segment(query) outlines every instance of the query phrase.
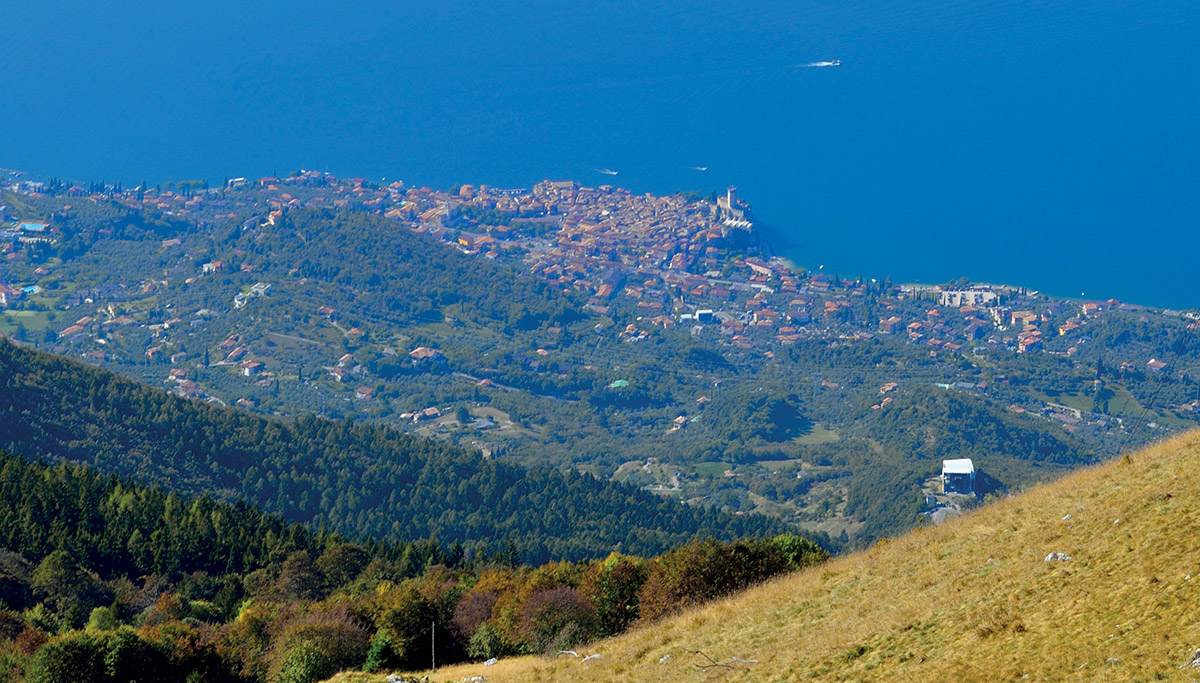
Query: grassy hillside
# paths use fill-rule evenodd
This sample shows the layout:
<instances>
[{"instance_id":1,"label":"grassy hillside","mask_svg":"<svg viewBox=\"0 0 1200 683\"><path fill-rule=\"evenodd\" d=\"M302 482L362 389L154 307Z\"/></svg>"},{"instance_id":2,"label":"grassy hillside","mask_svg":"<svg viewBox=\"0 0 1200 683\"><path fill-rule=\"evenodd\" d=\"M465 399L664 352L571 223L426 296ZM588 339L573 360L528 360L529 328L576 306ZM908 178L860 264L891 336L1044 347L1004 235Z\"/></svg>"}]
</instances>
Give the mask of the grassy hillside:
<instances>
[{"instance_id":1,"label":"grassy hillside","mask_svg":"<svg viewBox=\"0 0 1200 683\"><path fill-rule=\"evenodd\" d=\"M1192 669L1180 670L1200 645L1195 606L1200 595L1200 549L1195 542L1200 516L1200 433L1193 432L1117 461L1080 471L936 528L926 528L640 630L580 650L602 654L599 660L525 658L437 671L430 679L437 681L484 675L492 682L534 680L1023 680L1193 680ZM703 652L725 665L698 671L710 661L688 650ZM383 680L343 674L338 683ZM1065 553L1071 559L1046 561L1049 553ZM730 662L734 656L755 663Z\"/></svg>"}]
</instances>

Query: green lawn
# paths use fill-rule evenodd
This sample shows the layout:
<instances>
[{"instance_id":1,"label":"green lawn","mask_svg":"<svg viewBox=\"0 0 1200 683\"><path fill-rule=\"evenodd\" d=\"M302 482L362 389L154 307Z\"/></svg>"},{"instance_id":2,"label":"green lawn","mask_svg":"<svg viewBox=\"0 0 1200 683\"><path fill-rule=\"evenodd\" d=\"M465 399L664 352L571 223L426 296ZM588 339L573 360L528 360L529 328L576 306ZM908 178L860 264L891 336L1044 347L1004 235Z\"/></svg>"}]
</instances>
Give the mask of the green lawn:
<instances>
[{"instance_id":1,"label":"green lawn","mask_svg":"<svg viewBox=\"0 0 1200 683\"><path fill-rule=\"evenodd\" d=\"M1169 413L1154 411L1146 413L1144 408L1124 386L1117 385L1108 387L1115 394L1108 400L1108 414L1119 417L1145 419L1149 421L1155 421L1168 426L1178 428L1194 427L1194 422L1181 419ZM1095 408L1093 399L1089 395L1075 394L1061 394L1053 397L1037 391L1031 393L1040 401L1056 403L1079 409L1085 412L1093 412Z\"/></svg>"},{"instance_id":2,"label":"green lawn","mask_svg":"<svg viewBox=\"0 0 1200 683\"><path fill-rule=\"evenodd\" d=\"M47 311L30 311L20 310L18 311L0 311L0 331L7 335L14 334L19 324L23 325L29 335L35 333L41 334L48 324Z\"/></svg>"},{"instance_id":3,"label":"green lawn","mask_svg":"<svg viewBox=\"0 0 1200 683\"><path fill-rule=\"evenodd\" d=\"M819 424L814 424L810 430L806 433L793 439L795 443L803 445L818 445L828 443L836 442L840 440L840 436L837 430L827 428Z\"/></svg>"},{"instance_id":4,"label":"green lawn","mask_svg":"<svg viewBox=\"0 0 1200 683\"><path fill-rule=\"evenodd\" d=\"M1094 403L1091 397L1075 393L1061 393L1056 396L1051 396L1044 393L1035 391L1034 394L1037 399L1043 402L1063 405L1086 412L1093 412L1094 408ZM1112 410L1110 402L1110 412Z\"/></svg>"},{"instance_id":5,"label":"green lawn","mask_svg":"<svg viewBox=\"0 0 1200 683\"><path fill-rule=\"evenodd\" d=\"M1115 415L1136 416L1141 415L1143 408L1140 404L1124 386L1119 386L1115 387L1109 387L1114 391L1114 396L1109 399L1109 413Z\"/></svg>"},{"instance_id":6,"label":"green lawn","mask_svg":"<svg viewBox=\"0 0 1200 683\"><path fill-rule=\"evenodd\" d=\"M318 348L329 345L323 342L316 341L299 336L273 332L268 332L267 336L278 348L290 351L299 351L312 350L313 346Z\"/></svg>"},{"instance_id":7,"label":"green lawn","mask_svg":"<svg viewBox=\"0 0 1200 683\"><path fill-rule=\"evenodd\" d=\"M777 472L789 466L796 465L803 465L803 460L796 458L798 459L774 460L770 460L758 461L756 464L772 472Z\"/></svg>"},{"instance_id":8,"label":"green lawn","mask_svg":"<svg viewBox=\"0 0 1200 683\"><path fill-rule=\"evenodd\" d=\"M499 409L488 406L479 406L468 409L474 418L489 417L498 424L501 429L515 427L515 424L508 413Z\"/></svg>"},{"instance_id":9,"label":"green lawn","mask_svg":"<svg viewBox=\"0 0 1200 683\"><path fill-rule=\"evenodd\" d=\"M723 462L704 462L693 465L693 470L697 476L716 477L723 476L724 472L732 467L731 464Z\"/></svg>"}]
</instances>

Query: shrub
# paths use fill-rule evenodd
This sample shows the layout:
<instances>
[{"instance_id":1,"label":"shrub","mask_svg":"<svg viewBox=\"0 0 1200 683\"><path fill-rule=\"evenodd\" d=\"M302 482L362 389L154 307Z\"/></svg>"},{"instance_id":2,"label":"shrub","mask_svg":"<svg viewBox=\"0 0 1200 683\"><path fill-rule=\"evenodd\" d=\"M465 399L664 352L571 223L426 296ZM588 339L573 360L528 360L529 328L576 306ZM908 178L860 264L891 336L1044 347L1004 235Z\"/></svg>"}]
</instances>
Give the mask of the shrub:
<instances>
[{"instance_id":1,"label":"shrub","mask_svg":"<svg viewBox=\"0 0 1200 683\"><path fill-rule=\"evenodd\" d=\"M581 592L587 597L597 613L597 636L609 636L622 632L638 615L639 603L638 594L645 582L648 574L647 562L641 559L612 553L605 560L593 563L585 575L580 587Z\"/></svg>"},{"instance_id":2,"label":"shrub","mask_svg":"<svg viewBox=\"0 0 1200 683\"><path fill-rule=\"evenodd\" d=\"M526 649L531 652L543 652L553 643L566 648L588 640L595 634L598 620L596 610L577 588L556 587L532 593L522 606L520 630Z\"/></svg>"},{"instance_id":3,"label":"shrub","mask_svg":"<svg viewBox=\"0 0 1200 683\"><path fill-rule=\"evenodd\" d=\"M676 612L687 606L714 599L745 588L781 573L819 562L828 556L816 543L791 535L785 535L772 539L743 539L730 544L720 544L711 538L681 546L652 561L648 577L639 594L640 619L651 620Z\"/></svg>"},{"instance_id":4,"label":"shrub","mask_svg":"<svg viewBox=\"0 0 1200 683\"><path fill-rule=\"evenodd\" d=\"M25 655L32 655L40 649L48 642L49 638L45 633L34 628L27 628L15 637L15 643L19 651Z\"/></svg>"},{"instance_id":5,"label":"shrub","mask_svg":"<svg viewBox=\"0 0 1200 683\"><path fill-rule=\"evenodd\" d=\"M11 640L15 638L23 631L27 628L26 622L18 615L10 611L0 610L0 639L5 640Z\"/></svg>"},{"instance_id":6,"label":"shrub","mask_svg":"<svg viewBox=\"0 0 1200 683\"><path fill-rule=\"evenodd\" d=\"M26 679L29 683L73 683L80 680L81 675L94 677L105 670L105 650L103 637L97 634L84 632L76 632L51 641L41 648L31 660Z\"/></svg>"},{"instance_id":7,"label":"shrub","mask_svg":"<svg viewBox=\"0 0 1200 683\"><path fill-rule=\"evenodd\" d=\"M456 633L464 639L469 639L492 615L499 596L495 591L487 590L471 590L464 594L459 600L454 610L452 626Z\"/></svg>"},{"instance_id":8,"label":"shrub","mask_svg":"<svg viewBox=\"0 0 1200 683\"><path fill-rule=\"evenodd\" d=\"M386 663L387 667L409 669L428 666L431 643L431 628L437 628L437 660L442 661L455 661L464 655L464 643L454 638L456 630L450 628L457 603L463 589L443 570L432 569L420 579L409 579L383 593L379 600L379 612L376 623L381 631L387 634L394 659Z\"/></svg>"},{"instance_id":9,"label":"shrub","mask_svg":"<svg viewBox=\"0 0 1200 683\"><path fill-rule=\"evenodd\" d=\"M316 680L321 680L341 669L356 668L362 665L368 653L369 640L367 631L347 606L343 605L322 606L285 623L272 644L274 678L289 681L306 681L308 675L321 675Z\"/></svg>"},{"instance_id":10,"label":"shrub","mask_svg":"<svg viewBox=\"0 0 1200 683\"><path fill-rule=\"evenodd\" d=\"M277 673L271 680L275 683L316 683L332 676L339 668L334 658L319 645L311 640L303 640L292 645L284 654Z\"/></svg>"},{"instance_id":11,"label":"shrub","mask_svg":"<svg viewBox=\"0 0 1200 683\"><path fill-rule=\"evenodd\" d=\"M128 628L123 628L104 635L104 669L107 679L119 683L135 682L142 683L170 683L179 680L164 649L144 639ZM80 674L77 670L75 680L79 679Z\"/></svg>"},{"instance_id":12,"label":"shrub","mask_svg":"<svg viewBox=\"0 0 1200 683\"><path fill-rule=\"evenodd\" d=\"M384 631L379 631L373 636L367 653L365 662L362 668L364 672L370 673L380 671L399 658L394 646L390 635Z\"/></svg>"},{"instance_id":13,"label":"shrub","mask_svg":"<svg viewBox=\"0 0 1200 683\"><path fill-rule=\"evenodd\" d=\"M467 646L468 655L475 658L486 659L518 654L518 650L505 640L494 627L488 624L482 624L471 636Z\"/></svg>"},{"instance_id":14,"label":"shrub","mask_svg":"<svg viewBox=\"0 0 1200 683\"><path fill-rule=\"evenodd\" d=\"M40 631L53 634L59 630L59 621L43 603L39 603L28 609L21 616L34 628Z\"/></svg>"},{"instance_id":15,"label":"shrub","mask_svg":"<svg viewBox=\"0 0 1200 683\"><path fill-rule=\"evenodd\" d=\"M87 630L100 631L112 631L117 629L119 625L115 612L112 607L98 607L93 609L89 617L86 627Z\"/></svg>"},{"instance_id":16,"label":"shrub","mask_svg":"<svg viewBox=\"0 0 1200 683\"><path fill-rule=\"evenodd\" d=\"M81 625L93 607L99 606L110 600L111 596L97 578L85 570L68 551L58 550L47 555L32 573L32 588L59 617L65 624L76 627Z\"/></svg>"}]
</instances>

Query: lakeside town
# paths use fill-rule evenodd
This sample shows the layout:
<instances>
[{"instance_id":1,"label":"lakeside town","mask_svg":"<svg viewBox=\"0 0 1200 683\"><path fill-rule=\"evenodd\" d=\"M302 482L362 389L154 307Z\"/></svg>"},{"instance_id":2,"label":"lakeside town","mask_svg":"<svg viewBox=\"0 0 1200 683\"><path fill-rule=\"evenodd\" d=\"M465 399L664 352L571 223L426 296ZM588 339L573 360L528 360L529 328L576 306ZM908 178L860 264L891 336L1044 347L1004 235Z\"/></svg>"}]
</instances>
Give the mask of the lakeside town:
<instances>
[{"instance_id":1,"label":"lakeside town","mask_svg":"<svg viewBox=\"0 0 1200 683\"><path fill-rule=\"evenodd\" d=\"M406 187L402 181L379 187L361 178L340 180L330 174L310 171L283 178L231 179L217 190L200 183L180 183L177 189L69 185L52 190L84 201L114 200L133 210L151 209L182 219L204 222L256 220L263 211L271 224L287 210L306 208L360 209L379 213L420 234L427 234L485 259L523 259L530 273L557 287L589 295L588 308L606 316L616 301L631 300L641 317L636 328L715 325L733 346L768 351L772 345L844 333L902 335L937 352L961 353L966 342L1019 353L1054 351L1043 324L1055 319L1052 335L1071 338L1093 318L1114 309L1199 320L1200 312L1152 308L1113 300L1068 302L1007 285L936 286L845 278L797 267L784 258L762 256L746 204L732 187L712 201L695 197L639 195L615 186L584 187L573 181L544 181L527 190L461 185L454 192ZM21 245L56 240L53 220L16 220L0 205L0 253L8 263L21 258ZM883 307L893 314L869 322L843 312L868 294L895 301ZM37 291L37 283L0 282L0 306ZM45 182L15 181L5 189L35 197L48 190ZM933 303L915 315L905 300ZM221 269L222 262L203 263L200 275Z\"/></svg>"},{"instance_id":2,"label":"lakeside town","mask_svg":"<svg viewBox=\"0 0 1200 683\"><path fill-rule=\"evenodd\" d=\"M306 170L287 177L233 178L214 188L200 181L127 189L114 185L27 181L11 173L5 188L19 197L61 196L70 199L56 214L35 220L11 215L8 207L0 207L0 307L13 308L42 290L36 278L52 276L53 264L32 270L33 281L14 281L2 267L20 263L31 246L54 243L61 235L55 224L84 202L102 202L203 225L240 224L243 229L273 225L289 211L304 209L354 210L378 214L414 233L426 235L478 258L520 263L526 273L585 300L586 311L620 324L622 340L634 345L659 329L676 329L730 348L731 352L772 358L780 349L808 338L850 342L885 335L925 349L930 357L991 354L1048 354L1070 358L1089 342L1088 325L1112 311L1185 320L1189 331L1196 331L1200 313L1139 306L1115 301L1068 301L1010 286L960 282L937 286L893 283L889 280L812 272L764 251L747 204L732 187L719 196L639 194L611 185L586 187L572 181L543 181L526 190L464 185L444 191L396 182L382 186L360 178L340 179L327 173ZM109 298L108 316L87 315L54 329L57 341L92 334L103 327L137 324L156 325L146 356L170 355L159 337L182 318L150 323L117 311L110 301L119 294L112 287L89 298L92 305ZM1106 418L1047 400L1041 405L1012 405L1014 412L1030 410L1054 417L1067 429ZM242 375L253 378L266 368L231 336L214 351L226 356L213 365L235 365ZM1187 373L1154 355L1116 359L1116 370L1130 374ZM199 263L194 272L174 272L189 283L226 269L223 259ZM236 309L269 292L272 283L258 282L229 302ZM344 355L325 367L339 383L358 364ZM204 396L182 368L171 370L184 395ZM422 348L411 351L414 365L443 359L439 350ZM160 278L148 275L133 289L150 293ZM986 384L956 383L955 389L986 390ZM179 247L178 237L161 241L163 251ZM374 390L363 385L356 397L370 399ZM1194 413L1194 402L1175 408ZM322 306L320 313L331 318L334 309ZM894 383L884 382L879 394L886 394ZM350 328L344 334L361 336L364 331ZM106 353L100 349L88 352L99 359ZM886 396L874 408L887 406Z\"/></svg>"},{"instance_id":3,"label":"lakeside town","mask_svg":"<svg viewBox=\"0 0 1200 683\"><path fill-rule=\"evenodd\" d=\"M942 495L935 465L967 445L951 446L951 432L1026 433L1050 455L994 454L1013 444L1001 439L975 467L1009 485L1023 485L1068 458L1082 460L1191 428L1200 416L1200 355L1193 349L1200 313L1108 301L1060 299L1017 287L956 281L931 286L807 269L773 254L759 236L749 204L736 192L659 196L559 180L513 189L466 185L440 190L305 171L288 176L134 187L30 181L11 175L0 187L0 335L106 367L188 398L275 415L309 414L380 422L494 457L570 469L701 504L779 515L837 539L878 528L887 514L855 512L852 502L896 495L879 488L900 462L931 516L959 503ZM460 275L432 284L426 260ZM931 420L950 432L923 443ZM919 448L931 452L917 464L904 463ZM887 424L889 445L873 430Z\"/></svg>"}]
</instances>

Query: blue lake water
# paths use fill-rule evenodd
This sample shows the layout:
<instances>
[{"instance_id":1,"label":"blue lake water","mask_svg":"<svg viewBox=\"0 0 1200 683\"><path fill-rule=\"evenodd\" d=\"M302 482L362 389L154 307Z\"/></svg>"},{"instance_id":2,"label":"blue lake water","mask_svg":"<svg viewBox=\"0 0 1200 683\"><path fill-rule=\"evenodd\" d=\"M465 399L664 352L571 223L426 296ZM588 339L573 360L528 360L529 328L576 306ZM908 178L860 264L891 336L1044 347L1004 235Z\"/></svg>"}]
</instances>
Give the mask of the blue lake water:
<instances>
[{"instance_id":1,"label":"blue lake water","mask_svg":"<svg viewBox=\"0 0 1200 683\"><path fill-rule=\"evenodd\" d=\"M1194 273L1200 246L1200 6L1193 2L930 1L814 2L495 2L490 4L361 2L342 10L338 3L295 0L284 3L42 2L7 0L0 55L0 166L77 179L136 182L265 175L305 168L444 187L463 182L522 187L544 178L574 178L588 184L611 182L639 191L714 190L736 183L759 220L772 226L798 264L844 274L937 282L959 277L1020 284L1057 294L1197 308L1200 296ZM804 66L838 58L838 67Z\"/></svg>"}]
</instances>

